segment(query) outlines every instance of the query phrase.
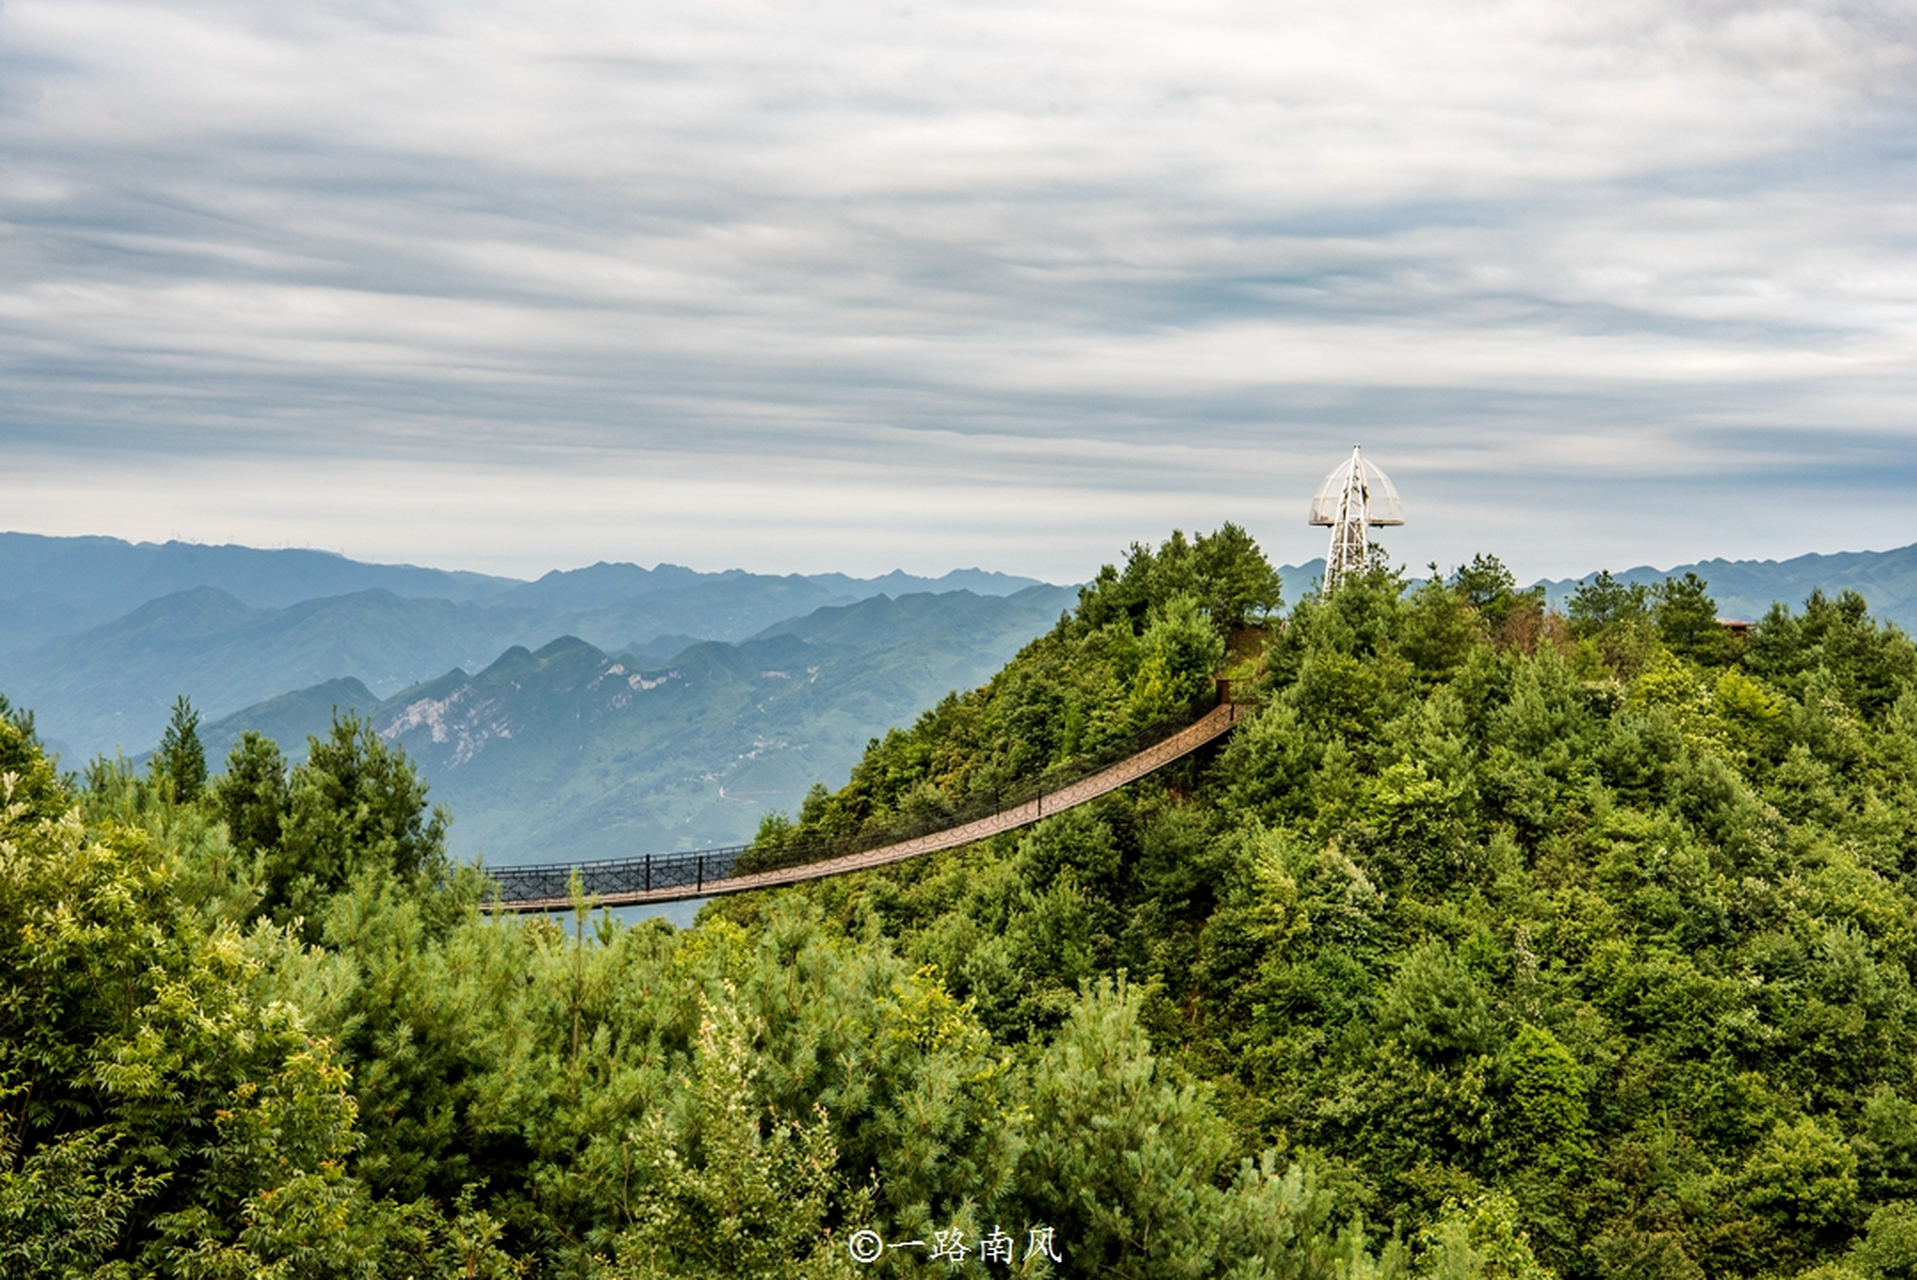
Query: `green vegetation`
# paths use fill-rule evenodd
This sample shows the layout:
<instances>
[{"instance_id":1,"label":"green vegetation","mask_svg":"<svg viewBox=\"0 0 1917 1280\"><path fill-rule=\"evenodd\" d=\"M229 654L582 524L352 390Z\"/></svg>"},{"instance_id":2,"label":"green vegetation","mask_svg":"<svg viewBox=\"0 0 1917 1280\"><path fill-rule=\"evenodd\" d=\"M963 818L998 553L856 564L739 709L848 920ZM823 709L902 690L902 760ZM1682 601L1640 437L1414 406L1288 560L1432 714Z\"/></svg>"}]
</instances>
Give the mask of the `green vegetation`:
<instances>
[{"instance_id":1,"label":"green vegetation","mask_svg":"<svg viewBox=\"0 0 1917 1280\"><path fill-rule=\"evenodd\" d=\"M207 761L198 732L200 717L185 697L180 695L176 701L171 719L152 760L152 773L156 782L164 780L178 800L190 802L198 798L207 781Z\"/></svg>"},{"instance_id":2,"label":"green vegetation","mask_svg":"<svg viewBox=\"0 0 1917 1280\"><path fill-rule=\"evenodd\" d=\"M1745 619L1760 619L1774 600L1801 600L1818 590L1834 598L1849 590L1866 596L1877 616L1908 628L1917 626L1917 545L1885 551L1803 555L1786 561L1734 561L1715 559L1662 571L1640 566L1617 576L1647 586L1692 574L1707 582L1722 614ZM1566 597L1581 584L1570 580L1544 584L1554 599Z\"/></svg>"},{"instance_id":3,"label":"green vegetation","mask_svg":"<svg viewBox=\"0 0 1917 1280\"><path fill-rule=\"evenodd\" d=\"M1397 1228L1415 1256L1445 1274L1600 1276L1899 1276L1916 1256L1906 1199L1917 1186L1917 1008L1912 1005L1912 815L1917 807L1917 649L1849 594L1771 611L1745 644L1718 627L1706 584L1693 575L1645 589L1598 574L1558 617L1487 556L1451 575L1409 585L1380 565L1329 600L1304 599L1264 654L1266 704L1215 759L1181 767L1013 839L806 890L847 937L878 937L940 977L999 1042L1043 1053L1077 1011L1085 985L1126 974L1157 1052L1208 1089L1239 1153L1277 1149L1333 1189L1342 1209ZM875 746L844 790L808 801L807 821L898 809L928 788L959 795L971 779L1055 754L1074 709L1061 668L1084 679L1090 619L1113 616L1110 573L1091 588L1078 620L1029 648L1000 678ZM763 907L745 899L708 910L749 924Z\"/></svg>"},{"instance_id":4,"label":"green vegetation","mask_svg":"<svg viewBox=\"0 0 1917 1280\"><path fill-rule=\"evenodd\" d=\"M268 740L246 738L198 795L190 789L192 710L150 775L98 761L81 781L56 777L23 714L0 705L0 1275L693 1277L1011 1275L1534 1280L1596 1276L1884 1280L1917 1270L1917 932L1907 851L1917 846L1917 647L1848 594L1772 611L1744 641L1722 632L1701 579L1641 590L1601 575L1556 615L1490 558L1409 586L1384 565L1273 622L1279 583L1248 538L1230 529L1133 551L995 678L874 743L841 790L816 792L783 831L829 835L952 807L1149 723L1230 668L1258 683L1264 705L1221 749L994 843L790 891L715 901L697 929L482 917L483 877L444 858L445 827L406 757L349 715L293 769ZM889 1241L962 1239L962 1267L907 1246L861 1266L846 1243L867 1228ZM977 1252L1000 1229L1017 1243L1009 1266ZM1027 1248L1036 1226L1051 1228L1063 1262Z\"/></svg>"},{"instance_id":5,"label":"green vegetation","mask_svg":"<svg viewBox=\"0 0 1917 1280\"><path fill-rule=\"evenodd\" d=\"M1280 603L1280 579L1244 531L1229 523L1216 533L1189 541L1179 532L1156 549L1134 544L1122 571L1109 565L1080 592L1077 607L978 690L948 695L907 730L894 730L871 743L846 787L833 794L818 785L807 797L795 824L776 814L762 826L757 842L763 847L820 842L858 831L941 814L990 799L1013 785L1175 713L1209 690L1226 659L1228 637L1268 618Z\"/></svg>"}]
</instances>

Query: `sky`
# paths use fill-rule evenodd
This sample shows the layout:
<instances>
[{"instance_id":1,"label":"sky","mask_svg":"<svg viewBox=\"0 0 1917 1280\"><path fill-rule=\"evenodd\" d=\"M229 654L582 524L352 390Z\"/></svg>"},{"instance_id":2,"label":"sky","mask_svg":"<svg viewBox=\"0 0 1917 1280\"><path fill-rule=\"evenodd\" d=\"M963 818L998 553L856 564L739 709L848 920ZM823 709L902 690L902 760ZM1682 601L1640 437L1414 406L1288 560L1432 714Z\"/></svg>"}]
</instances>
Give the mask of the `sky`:
<instances>
[{"instance_id":1,"label":"sky","mask_svg":"<svg viewBox=\"0 0 1917 1280\"><path fill-rule=\"evenodd\" d=\"M1897 547L1917 532L1917 7L1904 0L1821 3L1488 0L962 3L832 0L120 2L0 0L0 529L286 546L526 576L605 559L777 572L990 569L1077 581L1136 541L1236 520L1286 563L1322 553L1308 498L1355 442L1394 479L1408 513L1384 544L1413 568L1491 550L1529 579L1636 565Z\"/></svg>"}]
</instances>

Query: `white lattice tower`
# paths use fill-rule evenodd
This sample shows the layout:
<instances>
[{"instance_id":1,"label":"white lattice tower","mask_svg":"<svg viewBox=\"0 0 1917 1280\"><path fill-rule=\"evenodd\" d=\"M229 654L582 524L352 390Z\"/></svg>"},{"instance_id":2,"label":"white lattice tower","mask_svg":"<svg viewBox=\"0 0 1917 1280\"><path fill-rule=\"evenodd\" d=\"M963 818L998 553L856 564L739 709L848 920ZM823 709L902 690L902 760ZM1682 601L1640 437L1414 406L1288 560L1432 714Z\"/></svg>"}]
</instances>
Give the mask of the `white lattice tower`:
<instances>
[{"instance_id":1,"label":"white lattice tower","mask_svg":"<svg viewBox=\"0 0 1917 1280\"><path fill-rule=\"evenodd\" d=\"M1368 528L1403 525L1403 506L1394 486L1380 469L1362 458L1360 447L1355 444L1349 460L1328 475L1312 501L1310 524L1332 528L1324 572L1323 589L1328 595L1346 576L1363 571L1368 555Z\"/></svg>"}]
</instances>

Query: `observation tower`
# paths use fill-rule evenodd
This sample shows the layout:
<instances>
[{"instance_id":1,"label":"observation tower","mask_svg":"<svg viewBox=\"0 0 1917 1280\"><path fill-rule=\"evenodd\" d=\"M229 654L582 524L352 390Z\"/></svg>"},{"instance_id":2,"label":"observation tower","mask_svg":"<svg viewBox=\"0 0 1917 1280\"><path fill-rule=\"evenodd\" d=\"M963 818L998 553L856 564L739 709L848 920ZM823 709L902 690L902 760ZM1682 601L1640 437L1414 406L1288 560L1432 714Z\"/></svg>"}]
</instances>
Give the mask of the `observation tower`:
<instances>
[{"instance_id":1,"label":"observation tower","mask_svg":"<svg viewBox=\"0 0 1917 1280\"><path fill-rule=\"evenodd\" d=\"M1394 486L1380 469L1361 457L1360 446L1354 445L1349 460L1328 475L1312 501L1309 524L1332 528L1324 571L1323 590L1328 595L1347 575L1363 572L1368 554L1368 528L1403 525L1403 506Z\"/></svg>"}]
</instances>

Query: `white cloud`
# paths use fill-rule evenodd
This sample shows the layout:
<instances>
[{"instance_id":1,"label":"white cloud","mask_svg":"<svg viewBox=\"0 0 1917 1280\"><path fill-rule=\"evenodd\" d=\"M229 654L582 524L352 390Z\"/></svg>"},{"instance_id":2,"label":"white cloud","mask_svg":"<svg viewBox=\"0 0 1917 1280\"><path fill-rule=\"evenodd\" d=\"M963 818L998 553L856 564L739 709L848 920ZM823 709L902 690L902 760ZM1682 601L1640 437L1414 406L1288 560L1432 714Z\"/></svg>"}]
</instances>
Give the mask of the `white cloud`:
<instances>
[{"instance_id":1,"label":"white cloud","mask_svg":"<svg viewBox=\"0 0 1917 1280\"><path fill-rule=\"evenodd\" d=\"M200 4L16 1L0 9L0 447L35 492L7 509L21 527L223 537L351 546L356 554L526 570L614 555L813 568L982 561L1065 577L1170 523L1247 522L1298 559L1316 542L1295 510L1350 438L1361 437L1401 483L1414 521L1393 543L1453 560L1492 542L1537 571L1910 540L1917 529L1894 500L1841 534L1791 493L1906 491L1913 444L1912 112L1917 25L1902 4L1736 3L1049 4L870 2ZM203 493L264 494L207 511ZM1692 486L1674 516L1665 485Z\"/></svg>"}]
</instances>

